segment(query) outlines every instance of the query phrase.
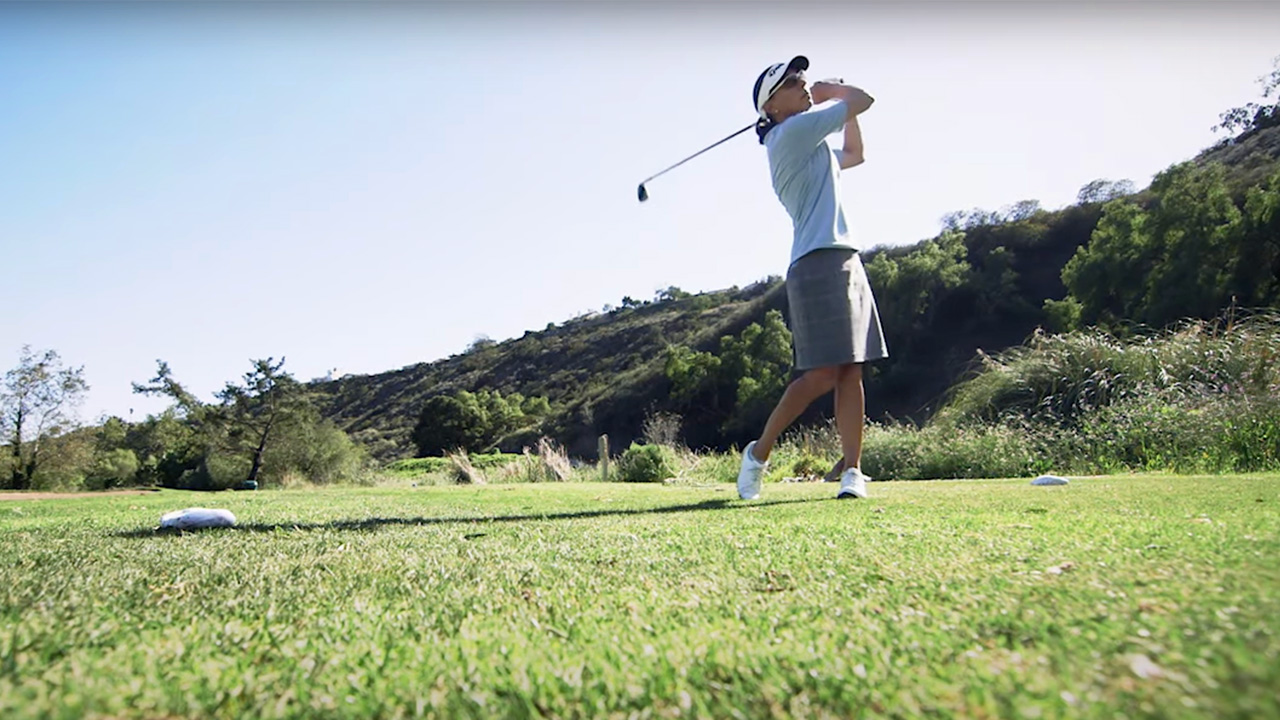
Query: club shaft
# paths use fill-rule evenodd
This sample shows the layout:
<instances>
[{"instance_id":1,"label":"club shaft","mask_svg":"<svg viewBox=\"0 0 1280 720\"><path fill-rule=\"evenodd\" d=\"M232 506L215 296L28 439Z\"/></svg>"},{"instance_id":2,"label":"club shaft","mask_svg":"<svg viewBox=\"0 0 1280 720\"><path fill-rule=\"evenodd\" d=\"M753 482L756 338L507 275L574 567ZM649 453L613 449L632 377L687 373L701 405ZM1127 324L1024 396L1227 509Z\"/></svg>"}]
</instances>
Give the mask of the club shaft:
<instances>
[{"instance_id":1,"label":"club shaft","mask_svg":"<svg viewBox=\"0 0 1280 720\"><path fill-rule=\"evenodd\" d=\"M729 140L755 127L755 122L741 129L692 155L649 177L641 182L642 185L666 173Z\"/></svg>"}]
</instances>

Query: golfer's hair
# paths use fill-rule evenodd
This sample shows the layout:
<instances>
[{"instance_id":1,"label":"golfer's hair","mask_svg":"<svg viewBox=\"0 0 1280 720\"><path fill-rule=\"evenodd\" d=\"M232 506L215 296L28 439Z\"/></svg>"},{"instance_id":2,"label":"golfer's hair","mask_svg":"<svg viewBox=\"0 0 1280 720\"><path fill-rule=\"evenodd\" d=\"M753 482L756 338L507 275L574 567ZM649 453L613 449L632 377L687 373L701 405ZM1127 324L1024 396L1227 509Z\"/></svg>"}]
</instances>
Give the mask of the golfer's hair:
<instances>
[{"instance_id":1,"label":"golfer's hair","mask_svg":"<svg viewBox=\"0 0 1280 720\"><path fill-rule=\"evenodd\" d=\"M756 124L755 129L757 133L760 144L764 144L764 140L769 131L773 129L778 123L771 118L767 117L765 118L761 118Z\"/></svg>"}]
</instances>

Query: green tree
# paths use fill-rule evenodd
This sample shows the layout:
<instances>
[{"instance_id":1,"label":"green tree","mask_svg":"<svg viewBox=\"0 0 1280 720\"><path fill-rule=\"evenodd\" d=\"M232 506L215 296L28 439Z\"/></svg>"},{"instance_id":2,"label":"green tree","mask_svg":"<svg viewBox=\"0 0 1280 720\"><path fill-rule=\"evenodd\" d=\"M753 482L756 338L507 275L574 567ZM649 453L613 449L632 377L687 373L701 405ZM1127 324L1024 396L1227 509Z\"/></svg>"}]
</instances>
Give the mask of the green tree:
<instances>
[{"instance_id":1,"label":"green tree","mask_svg":"<svg viewBox=\"0 0 1280 720\"><path fill-rule=\"evenodd\" d=\"M691 293L683 290L676 286L670 286L665 289L660 290L655 293L655 302L659 303L684 299L690 297Z\"/></svg>"},{"instance_id":2,"label":"green tree","mask_svg":"<svg viewBox=\"0 0 1280 720\"><path fill-rule=\"evenodd\" d=\"M117 417L108 417L93 433L92 460L85 474L84 482L87 488L94 489L103 489L121 486L135 482L140 465L136 453L127 447L129 430L127 424Z\"/></svg>"},{"instance_id":3,"label":"green tree","mask_svg":"<svg viewBox=\"0 0 1280 720\"><path fill-rule=\"evenodd\" d=\"M897 332L914 331L932 326L934 316L947 293L967 282L973 270L967 260L967 249L964 242L964 233L957 231L946 231L933 240L922 243L918 248L895 260L886 253L879 253L867 263L867 273L876 293L883 324Z\"/></svg>"},{"instance_id":4,"label":"green tree","mask_svg":"<svg viewBox=\"0 0 1280 720\"><path fill-rule=\"evenodd\" d=\"M133 451L140 464L135 478L139 484L177 487L183 475L196 469L209 450L203 434L198 433L189 421L184 420L179 409L173 406L158 414L149 416L143 422L129 424L124 446Z\"/></svg>"},{"instance_id":5,"label":"green tree","mask_svg":"<svg viewBox=\"0 0 1280 720\"><path fill-rule=\"evenodd\" d=\"M733 388L734 410L726 425L731 428L743 428L759 424L766 417L785 389L793 359L791 345L791 335L785 324L781 312L775 309L767 312L763 324L751 323L737 337L723 336L720 344L721 380Z\"/></svg>"},{"instance_id":6,"label":"green tree","mask_svg":"<svg viewBox=\"0 0 1280 720\"><path fill-rule=\"evenodd\" d=\"M1130 201L1114 201L1104 206L1104 212L1087 245L1080 247L1064 267L1061 276L1073 299L1080 304L1080 322L1119 329L1124 323L1135 320L1158 328L1186 317L1208 318L1216 315L1236 297L1265 297L1273 280L1263 275L1273 267L1274 236L1268 227L1268 190L1261 188L1251 190L1254 211L1246 216L1236 205L1229 189L1225 167L1217 163L1201 166L1189 162L1174 165L1157 175L1150 189L1155 198L1147 210Z\"/></svg>"},{"instance_id":7,"label":"green tree","mask_svg":"<svg viewBox=\"0 0 1280 720\"><path fill-rule=\"evenodd\" d=\"M1145 213L1138 204L1125 200L1116 200L1106 204L1101 217L1087 244L1080 246L1063 268L1061 277L1073 300L1079 305L1078 321L1085 324L1114 325L1123 318L1132 317L1144 295L1143 281L1150 269L1156 253Z\"/></svg>"},{"instance_id":8,"label":"green tree","mask_svg":"<svg viewBox=\"0 0 1280 720\"><path fill-rule=\"evenodd\" d=\"M524 415L531 418L544 418L550 414L552 409L549 401L546 397L540 396L532 396L523 399L521 406L521 410Z\"/></svg>"},{"instance_id":9,"label":"green tree","mask_svg":"<svg viewBox=\"0 0 1280 720\"><path fill-rule=\"evenodd\" d=\"M953 232L960 232L986 226L990 226L1002 223L1004 219L999 212L984 210L980 208L974 208L967 211L955 211L948 213L941 218L941 225L944 233Z\"/></svg>"},{"instance_id":10,"label":"green tree","mask_svg":"<svg viewBox=\"0 0 1280 720\"><path fill-rule=\"evenodd\" d=\"M105 452L125 446L128 440L129 427L120 417L110 416L94 431L95 451Z\"/></svg>"},{"instance_id":11,"label":"green tree","mask_svg":"<svg viewBox=\"0 0 1280 720\"><path fill-rule=\"evenodd\" d=\"M1158 254L1147 278L1145 295L1137 318L1153 326L1161 327L1186 317L1210 318L1230 303L1231 274L1243 239L1242 214L1234 203L1227 184L1225 167L1216 163L1201 167L1189 162L1175 165L1156 176L1150 189L1160 197L1149 212L1152 234L1156 238Z\"/></svg>"},{"instance_id":12,"label":"green tree","mask_svg":"<svg viewBox=\"0 0 1280 720\"><path fill-rule=\"evenodd\" d=\"M1069 296L1061 300L1045 299L1043 303L1043 309L1046 317L1048 328L1052 332L1068 332L1080 328L1081 306L1075 298Z\"/></svg>"},{"instance_id":13,"label":"green tree","mask_svg":"<svg viewBox=\"0 0 1280 720\"><path fill-rule=\"evenodd\" d=\"M317 484L327 484L353 479L363 466L365 455L349 436L330 421L323 419L314 405L308 402L280 416L273 430L273 441L264 448L260 474L270 482L282 482L291 477L300 477Z\"/></svg>"},{"instance_id":14,"label":"green tree","mask_svg":"<svg viewBox=\"0 0 1280 720\"><path fill-rule=\"evenodd\" d=\"M216 395L217 403L202 403L174 378L167 364L159 360L157 376L146 384L133 384L136 393L168 396L175 405L158 417L151 418L127 439L139 460L139 473L147 478L159 478L164 485L179 487L219 487L243 481L278 482L288 475L297 474L313 481L326 482L349 477L359 460L359 452L332 423L322 420L305 387L283 370L284 360L255 360L238 383L228 383Z\"/></svg>"},{"instance_id":15,"label":"green tree","mask_svg":"<svg viewBox=\"0 0 1280 720\"><path fill-rule=\"evenodd\" d=\"M1228 133L1228 141L1237 141L1246 136L1268 127L1280 125L1280 55L1273 59L1273 68L1270 73L1256 80L1262 89L1262 103L1251 102L1239 107L1233 108L1221 114L1219 123L1211 129L1216 132L1221 131Z\"/></svg>"},{"instance_id":16,"label":"green tree","mask_svg":"<svg viewBox=\"0 0 1280 720\"><path fill-rule=\"evenodd\" d=\"M679 405L690 405L712 383L718 374L721 363L720 359L711 353L695 351L685 345L669 345L665 351L664 374L670 382L672 399Z\"/></svg>"},{"instance_id":17,"label":"green tree","mask_svg":"<svg viewBox=\"0 0 1280 720\"><path fill-rule=\"evenodd\" d=\"M215 395L222 403L216 418L226 426L226 435L233 453L248 455L251 462L245 482L257 482L268 446L274 439L279 426L310 409L303 387L289 374L282 371L285 359L273 363L271 358L252 361L253 368L243 376L240 384L229 383ZM312 417L313 423L319 418Z\"/></svg>"},{"instance_id":18,"label":"green tree","mask_svg":"<svg viewBox=\"0 0 1280 720\"><path fill-rule=\"evenodd\" d=\"M1133 183L1129 180L1112 181L1104 179L1097 179L1087 184L1080 189L1077 196L1077 203L1084 204L1104 203L1133 194L1135 190Z\"/></svg>"},{"instance_id":19,"label":"green tree","mask_svg":"<svg viewBox=\"0 0 1280 720\"><path fill-rule=\"evenodd\" d=\"M435 456L457 450L478 451L483 441L487 419L483 409L472 393L461 391L454 395L439 395L431 397L425 402L412 436L420 457Z\"/></svg>"},{"instance_id":20,"label":"green tree","mask_svg":"<svg viewBox=\"0 0 1280 720\"><path fill-rule=\"evenodd\" d=\"M83 367L65 368L58 353L52 350L34 354L29 346L23 346L18 366L7 372L0 390L0 432L9 441L10 465L8 477L0 480L13 489L27 489L31 487L52 440L72 427L75 422L74 411L89 388L83 377Z\"/></svg>"},{"instance_id":21,"label":"green tree","mask_svg":"<svg viewBox=\"0 0 1280 720\"><path fill-rule=\"evenodd\" d=\"M1280 305L1280 169L1270 176L1265 185L1248 189L1246 195L1241 243L1230 292L1241 304L1258 307Z\"/></svg>"},{"instance_id":22,"label":"green tree","mask_svg":"<svg viewBox=\"0 0 1280 720\"><path fill-rule=\"evenodd\" d=\"M1005 222L1017 222L1029 219L1044 212L1039 201L1034 199L1030 199L1017 202L1006 208L1001 215L1001 219Z\"/></svg>"},{"instance_id":23,"label":"green tree","mask_svg":"<svg viewBox=\"0 0 1280 720\"><path fill-rule=\"evenodd\" d=\"M461 390L452 395L436 395L426 401L411 435L421 457L434 456L457 450L480 452L490 448L503 437L535 424L549 414L551 404L543 397L525 397L519 393L512 393L506 396L495 390L483 389L475 393Z\"/></svg>"},{"instance_id":24,"label":"green tree","mask_svg":"<svg viewBox=\"0 0 1280 720\"><path fill-rule=\"evenodd\" d=\"M718 353L701 352L682 345L670 345L666 348L663 370L671 386L665 410L673 410L685 418L693 441L715 441L716 427L731 433L760 424L786 388L792 363L791 335L779 310L768 310L762 323L751 323L736 336L726 335L719 338Z\"/></svg>"},{"instance_id":25,"label":"green tree","mask_svg":"<svg viewBox=\"0 0 1280 720\"><path fill-rule=\"evenodd\" d=\"M85 483L87 488L97 490L123 486L129 484L136 476L139 466L138 460L134 452L126 448L116 448L111 450L95 453L93 463L86 474Z\"/></svg>"},{"instance_id":26,"label":"green tree","mask_svg":"<svg viewBox=\"0 0 1280 720\"><path fill-rule=\"evenodd\" d=\"M991 308L998 307L1018 297L1017 284L1018 274L1013 268L1014 256L1006 247L1000 246L992 249L982 260L981 272L973 272L973 280L977 286L980 307Z\"/></svg>"}]
</instances>

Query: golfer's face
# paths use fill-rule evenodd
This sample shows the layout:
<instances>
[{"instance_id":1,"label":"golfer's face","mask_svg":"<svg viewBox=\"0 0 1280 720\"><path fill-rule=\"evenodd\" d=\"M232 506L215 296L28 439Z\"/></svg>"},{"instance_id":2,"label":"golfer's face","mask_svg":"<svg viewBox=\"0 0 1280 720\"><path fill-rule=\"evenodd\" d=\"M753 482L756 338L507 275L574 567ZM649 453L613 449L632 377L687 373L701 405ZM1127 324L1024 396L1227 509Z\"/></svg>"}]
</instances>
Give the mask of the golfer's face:
<instances>
[{"instance_id":1,"label":"golfer's face","mask_svg":"<svg viewBox=\"0 0 1280 720\"><path fill-rule=\"evenodd\" d=\"M787 77L779 87L775 95L781 107L793 112L807 110L812 104L812 100L807 88L807 84L803 74L797 73Z\"/></svg>"}]
</instances>

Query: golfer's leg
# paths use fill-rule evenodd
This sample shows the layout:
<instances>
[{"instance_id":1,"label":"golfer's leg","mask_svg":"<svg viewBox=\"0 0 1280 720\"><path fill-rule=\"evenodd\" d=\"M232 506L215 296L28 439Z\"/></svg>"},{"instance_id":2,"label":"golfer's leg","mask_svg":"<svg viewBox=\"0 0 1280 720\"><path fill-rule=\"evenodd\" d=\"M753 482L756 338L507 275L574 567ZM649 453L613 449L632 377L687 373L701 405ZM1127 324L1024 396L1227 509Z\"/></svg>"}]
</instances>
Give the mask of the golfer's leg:
<instances>
[{"instance_id":1,"label":"golfer's leg","mask_svg":"<svg viewBox=\"0 0 1280 720\"><path fill-rule=\"evenodd\" d=\"M835 387L835 411L837 428L841 438L845 468L860 468L863 433L865 418L865 405L861 364L848 364L840 367Z\"/></svg>"},{"instance_id":2,"label":"golfer's leg","mask_svg":"<svg viewBox=\"0 0 1280 720\"><path fill-rule=\"evenodd\" d=\"M759 460L766 461L780 435L812 402L833 389L839 370L838 366L811 369L789 384L783 395L769 417L764 430L753 449L753 455Z\"/></svg>"}]
</instances>

